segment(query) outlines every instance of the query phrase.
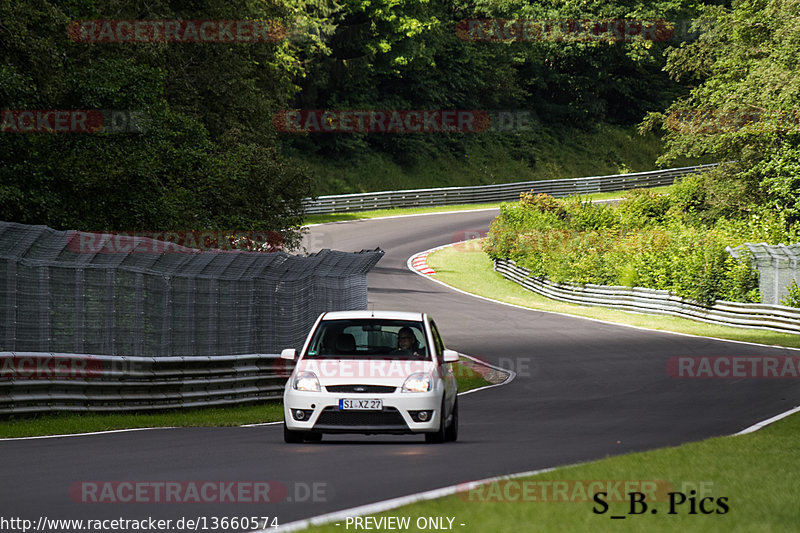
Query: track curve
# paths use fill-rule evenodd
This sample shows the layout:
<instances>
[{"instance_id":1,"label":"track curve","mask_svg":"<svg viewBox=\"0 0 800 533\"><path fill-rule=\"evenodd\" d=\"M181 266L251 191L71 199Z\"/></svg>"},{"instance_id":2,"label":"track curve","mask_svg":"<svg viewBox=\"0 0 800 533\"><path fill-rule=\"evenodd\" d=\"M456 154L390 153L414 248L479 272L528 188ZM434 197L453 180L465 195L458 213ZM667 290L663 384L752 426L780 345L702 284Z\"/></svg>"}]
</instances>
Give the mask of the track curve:
<instances>
[{"instance_id":1,"label":"track curve","mask_svg":"<svg viewBox=\"0 0 800 533\"><path fill-rule=\"evenodd\" d=\"M277 516L279 524L343 509L476 479L585 461L625 452L666 446L734 432L800 404L800 391L791 380L678 380L667 376L666 360L676 355L796 355L795 351L651 331L507 306L463 295L412 273L404 264L412 254L485 231L496 210L334 223L313 227L306 241L310 251L324 247L350 251L381 246L387 253L368 277L370 304L377 308L427 311L435 318L449 347L516 371L518 377L508 385L460 398L460 440L452 445L424 446L422 437L326 437L322 444L284 445L280 426L237 428L182 428L50 439L0 442L0 455L3 459L2 515L27 518L128 519L151 517L175 520L185 517ZM93 481L180 482L273 481L287 488L289 497L271 503L87 503L78 490Z\"/></svg>"}]
</instances>

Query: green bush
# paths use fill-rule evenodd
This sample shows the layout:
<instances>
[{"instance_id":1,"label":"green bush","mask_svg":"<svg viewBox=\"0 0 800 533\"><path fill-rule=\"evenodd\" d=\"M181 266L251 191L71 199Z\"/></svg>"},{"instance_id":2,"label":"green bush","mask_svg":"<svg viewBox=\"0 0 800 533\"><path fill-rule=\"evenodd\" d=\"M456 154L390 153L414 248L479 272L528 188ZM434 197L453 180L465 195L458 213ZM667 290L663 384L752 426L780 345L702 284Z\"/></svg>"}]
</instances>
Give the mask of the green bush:
<instances>
[{"instance_id":1,"label":"green bush","mask_svg":"<svg viewBox=\"0 0 800 533\"><path fill-rule=\"evenodd\" d=\"M781 300L781 304L787 306L800 308L800 286L794 278L791 284L788 288L788 292L787 297Z\"/></svg>"},{"instance_id":2,"label":"green bush","mask_svg":"<svg viewBox=\"0 0 800 533\"><path fill-rule=\"evenodd\" d=\"M704 186L703 178L702 174L690 174L674 184L671 188L670 197L672 205L671 210L674 215L679 216L685 220L698 220L707 202L707 190Z\"/></svg>"},{"instance_id":3,"label":"green bush","mask_svg":"<svg viewBox=\"0 0 800 533\"><path fill-rule=\"evenodd\" d=\"M552 213L560 218L564 218L566 214L563 204L550 195L531 191L529 192L520 194L519 206L525 209L545 213Z\"/></svg>"},{"instance_id":4,"label":"green bush","mask_svg":"<svg viewBox=\"0 0 800 533\"><path fill-rule=\"evenodd\" d=\"M726 250L726 246L736 246L756 235L763 236L776 231L771 221L749 227L747 221L718 220L718 226L691 225L675 214L672 197L646 191L629 193L618 206L596 205L578 200L559 201L542 195L524 197L520 203L504 205L484 242L484 249L493 259L509 258L531 271L531 275L559 282L586 284L637 286L666 290L705 305L711 305L717 300L755 302L759 300L757 271L752 268L748 257L734 259Z\"/></svg>"},{"instance_id":5,"label":"green bush","mask_svg":"<svg viewBox=\"0 0 800 533\"><path fill-rule=\"evenodd\" d=\"M617 208L619 215L621 226L628 228L640 228L665 223L671 204L671 200L669 196L644 189L635 189L625 193L624 200Z\"/></svg>"},{"instance_id":6,"label":"green bush","mask_svg":"<svg viewBox=\"0 0 800 533\"><path fill-rule=\"evenodd\" d=\"M614 208L605 204L594 204L589 200L585 201L578 197L572 197L562 201L566 210L566 219L570 228L578 231L617 228L620 226L620 217Z\"/></svg>"}]
</instances>

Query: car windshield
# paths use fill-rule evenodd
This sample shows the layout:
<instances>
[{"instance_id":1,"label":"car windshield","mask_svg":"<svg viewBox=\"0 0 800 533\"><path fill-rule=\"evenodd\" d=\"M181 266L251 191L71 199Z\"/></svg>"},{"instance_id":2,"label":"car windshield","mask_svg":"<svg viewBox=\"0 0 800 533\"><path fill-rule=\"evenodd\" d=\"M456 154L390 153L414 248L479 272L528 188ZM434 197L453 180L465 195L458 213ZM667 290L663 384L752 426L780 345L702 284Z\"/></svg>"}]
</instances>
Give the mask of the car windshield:
<instances>
[{"instance_id":1,"label":"car windshield","mask_svg":"<svg viewBox=\"0 0 800 533\"><path fill-rule=\"evenodd\" d=\"M322 321L317 328L304 358L311 359L325 358L356 359L367 358L413 360L427 359L428 352L422 322L402 320L371 319L334 320Z\"/></svg>"}]
</instances>

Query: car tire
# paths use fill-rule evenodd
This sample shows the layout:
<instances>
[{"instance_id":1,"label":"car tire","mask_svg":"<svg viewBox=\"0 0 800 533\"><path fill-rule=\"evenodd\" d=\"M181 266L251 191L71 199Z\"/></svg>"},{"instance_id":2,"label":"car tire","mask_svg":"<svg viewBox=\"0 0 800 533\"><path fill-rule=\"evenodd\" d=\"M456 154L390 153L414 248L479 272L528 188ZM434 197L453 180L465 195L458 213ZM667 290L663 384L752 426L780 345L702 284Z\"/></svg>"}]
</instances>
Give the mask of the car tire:
<instances>
[{"instance_id":1,"label":"car tire","mask_svg":"<svg viewBox=\"0 0 800 533\"><path fill-rule=\"evenodd\" d=\"M287 443L303 443L304 432L300 431L289 430L284 420L284 441Z\"/></svg>"},{"instance_id":2,"label":"car tire","mask_svg":"<svg viewBox=\"0 0 800 533\"><path fill-rule=\"evenodd\" d=\"M444 397L441 406L441 411L439 428L436 432L430 433L425 433L425 439L426 443L441 443L445 442L446 438L445 406Z\"/></svg>"},{"instance_id":3,"label":"car tire","mask_svg":"<svg viewBox=\"0 0 800 533\"><path fill-rule=\"evenodd\" d=\"M451 422L445 431L445 441L452 442L457 441L458 433L458 400L456 396L453 407L452 414Z\"/></svg>"}]
</instances>

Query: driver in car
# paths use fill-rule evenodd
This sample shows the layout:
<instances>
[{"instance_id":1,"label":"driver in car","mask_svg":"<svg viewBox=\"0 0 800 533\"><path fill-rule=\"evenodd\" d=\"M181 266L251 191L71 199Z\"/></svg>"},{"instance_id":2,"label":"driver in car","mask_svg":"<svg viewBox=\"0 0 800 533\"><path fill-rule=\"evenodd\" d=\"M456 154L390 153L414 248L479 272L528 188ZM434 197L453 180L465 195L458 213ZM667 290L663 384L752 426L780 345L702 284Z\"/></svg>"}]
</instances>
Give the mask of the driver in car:
<instances>
[{"instance_id":1,"label":"driver in car","mask_svg":"<svg viewBox=\"0 0 800 533\"><path fill-rule=\"evenodd\" d=\"M393 354L413 355L417 357L424 357L424 349L421 349L412 329L406 326L400 329L398 333L397 345L397 349L390 352Z\"/></svg>"}]
</instances>

